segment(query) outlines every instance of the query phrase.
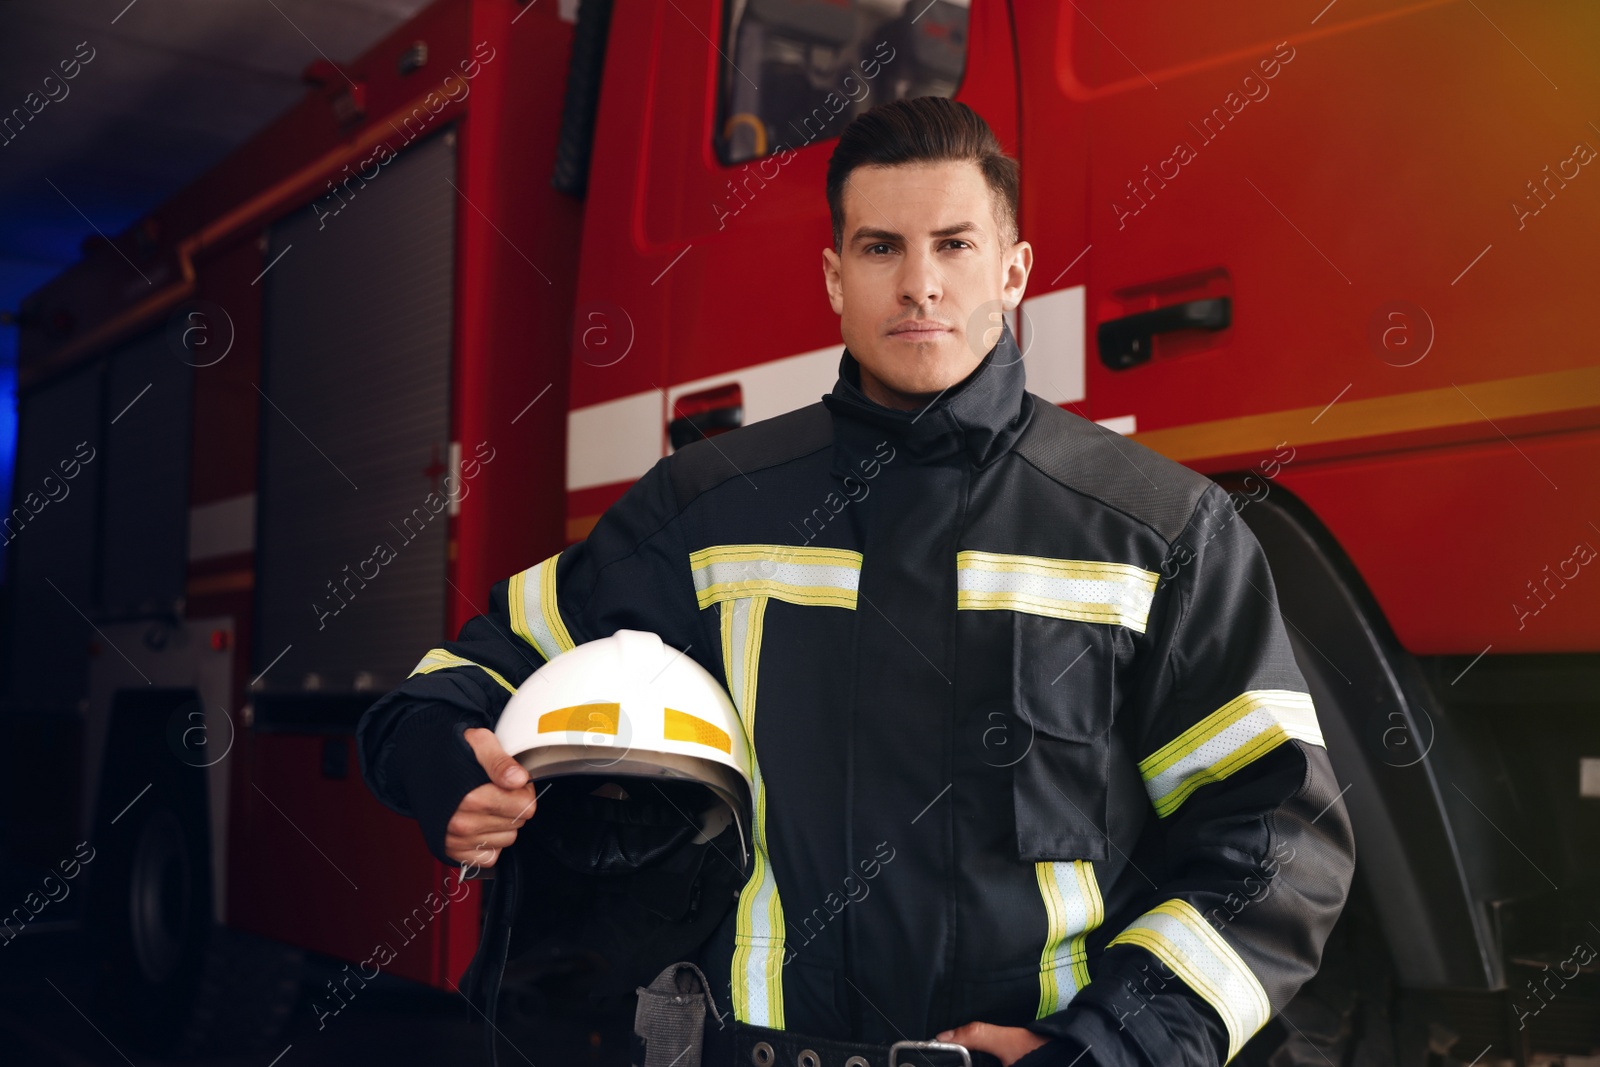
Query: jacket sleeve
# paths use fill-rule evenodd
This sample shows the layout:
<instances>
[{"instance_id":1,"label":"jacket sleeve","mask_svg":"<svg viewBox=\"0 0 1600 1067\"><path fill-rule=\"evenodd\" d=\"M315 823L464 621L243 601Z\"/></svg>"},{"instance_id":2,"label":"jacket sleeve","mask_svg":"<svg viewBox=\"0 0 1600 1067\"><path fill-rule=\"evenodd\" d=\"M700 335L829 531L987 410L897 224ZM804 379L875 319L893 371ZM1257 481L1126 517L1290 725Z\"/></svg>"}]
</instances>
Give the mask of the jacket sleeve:
<instances>
[{"instance_id":1,"label":"jacket sleeve","mask_svg":"<svg viewBox=\"0 0 1600 1067\"><path fill-rule=\"evenodd\" d=\"M430 851L443 862L444 827L468 791L489 780L462 734L471 726L493 728L514 690L543 663L574 646L627 628L654 631L669 645L685 651L696 641L701 620L669 471L670 457L664 457L603 514L587 538L497 583L490 589L486 611L467 620L456 638L426 652L407 679L365 711L356 730L361 773L375 796L393 811L418 820Z\"/></svg>"},{"instance_id":2,"label":"jacket sleeve","mask_svg":"<svg viewBox=\"0 0 1600 1067\"><path fill-rule=\"evenodd\" d=\"M1165 601L1152 616L1147 665L1122 712L1140 755L1139 769L1158 824L1155 830L1165 874L1150 893L1148 909L1111 937L1089 983L1066 1009L1037 1021L1031 1029L1104 1050L1103 1063L1206 1064L1227 1062L1317 970L1322 947L1347 897L1355 860L1350 826L1306 683L1293 657L1265 553L1220 486L1204 491L1164 570ZM1027 1066L1049 1067L1048 1054Z\"/></svg>"}]
</instances>

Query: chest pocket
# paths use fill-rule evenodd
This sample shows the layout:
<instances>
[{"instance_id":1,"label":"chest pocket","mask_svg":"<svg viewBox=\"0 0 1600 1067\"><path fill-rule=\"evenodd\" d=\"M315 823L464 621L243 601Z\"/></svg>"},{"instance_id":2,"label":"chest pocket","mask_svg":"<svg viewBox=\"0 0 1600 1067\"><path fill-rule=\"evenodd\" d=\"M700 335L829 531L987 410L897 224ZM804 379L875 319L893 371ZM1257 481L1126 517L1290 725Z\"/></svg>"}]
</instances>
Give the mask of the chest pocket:
<instances>
[{"instance_id":1,"label":"chest pocket","mask_svg":"<svg viewBox=\"0 0 1600 1067\"><path fill-rule=\"evenodd\" d=\"M1017 859L1029 862L1108 859L1107 812L1112 727L1118 659L1131 653L1133 633L1143 633L1158 575L1126 564L964 551L958 553L958 609L1006 611L1011 615L1011 700L1013 713L1031 741L1026 754L1011 765Z\"/></svg>"}]
</instances>

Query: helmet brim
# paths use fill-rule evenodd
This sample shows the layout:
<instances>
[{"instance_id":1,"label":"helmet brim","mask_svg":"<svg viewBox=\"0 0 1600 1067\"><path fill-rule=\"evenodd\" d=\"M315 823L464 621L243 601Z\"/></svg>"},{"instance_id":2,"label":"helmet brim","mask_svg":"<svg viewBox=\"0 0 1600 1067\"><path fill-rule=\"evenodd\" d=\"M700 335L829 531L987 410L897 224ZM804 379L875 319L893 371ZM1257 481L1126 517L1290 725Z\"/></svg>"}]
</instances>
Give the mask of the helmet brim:
<instances>
[{"instance_id":1,"label":"helmet brim","mask_svg":"<svg viewBox=\"0 0 1600 1067\"><path fill-rule=\"evenodd\" d=\"M729 810L738 831L741 869L748 866L750 837L744 814L751 809L749 789L739 772L719 762L671 752L636 752L624 749L615 758L609 754L610 750L586 745L545 744L516 753L515 757L533 779L547 779L574 776L597 776L688 781L702 785ZM706 813L684 812L685 819L698 820L702 835L713 822Z\"/></svg>"}]
</instances>

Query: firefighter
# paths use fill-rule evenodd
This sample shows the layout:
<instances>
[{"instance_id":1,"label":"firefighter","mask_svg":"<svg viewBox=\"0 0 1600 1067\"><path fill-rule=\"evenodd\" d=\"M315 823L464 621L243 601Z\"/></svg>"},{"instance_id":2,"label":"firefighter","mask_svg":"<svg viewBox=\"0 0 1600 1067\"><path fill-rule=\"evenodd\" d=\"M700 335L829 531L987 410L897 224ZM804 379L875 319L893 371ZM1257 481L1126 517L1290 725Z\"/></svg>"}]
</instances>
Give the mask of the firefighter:
<instances>
[{"instance_id":1,"label":"firefighter","mask_svg":"<svg viewBox=\"0 0 1600 1067\"><path fill-rule=\"evenodd\" d=\"M707 1064L886 1065L897 1041L958 1043L980 1064L1033 1067L1226 1063L1317 969L1323 943L1347 897L1354 861L1350 828L1306 683L1294 660L1264 554L1220 485L1027 391L1028 365L1002 316L1022 301L1033 253L1017 234L1018 169L976 112L947 98L923 97L878 105L844 130L826 172L834 246L823 250L825 286L845 343L834 388L817 403L679 449L646 472L579 542L492 587L489 607L364 715L358 731L364 776L382 802L417 819L434 855L540 881L544 869L515 863L525 817L540 822L527 777L489 733L511 693L540 663L624 628L651 632L710 671L729 692L753 749L751 858L708 936L693 949L713 996ZM491 1015L515 909L502 899L491 911L474 971ZM897 1062L961 1062L924 1049Z\"/></svg>"}]
</instances>

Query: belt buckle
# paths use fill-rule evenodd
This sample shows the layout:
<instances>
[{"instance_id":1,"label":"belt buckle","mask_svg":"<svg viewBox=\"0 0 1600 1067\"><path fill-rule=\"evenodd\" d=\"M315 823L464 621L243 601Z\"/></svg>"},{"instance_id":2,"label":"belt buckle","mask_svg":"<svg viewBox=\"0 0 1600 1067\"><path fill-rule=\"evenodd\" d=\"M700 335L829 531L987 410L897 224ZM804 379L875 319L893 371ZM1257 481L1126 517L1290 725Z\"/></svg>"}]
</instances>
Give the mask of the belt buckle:
<instances>
[{"instance_id":1,"label":"belt buckle","mask_svg":"<svg viewBox=\"0 0 1600 1067\"><path fill-rule=\"evenodd\" d=\"M913 1049L931 1051L947 1051L959 1053L965 1067L972 1067L969 1051L965 1046L956 1043L933 1040L920 1041L902 1040L890 1045L888 1067L899 1067L898 1057L901 1051Z\"/></svg>"}]
</instances>

